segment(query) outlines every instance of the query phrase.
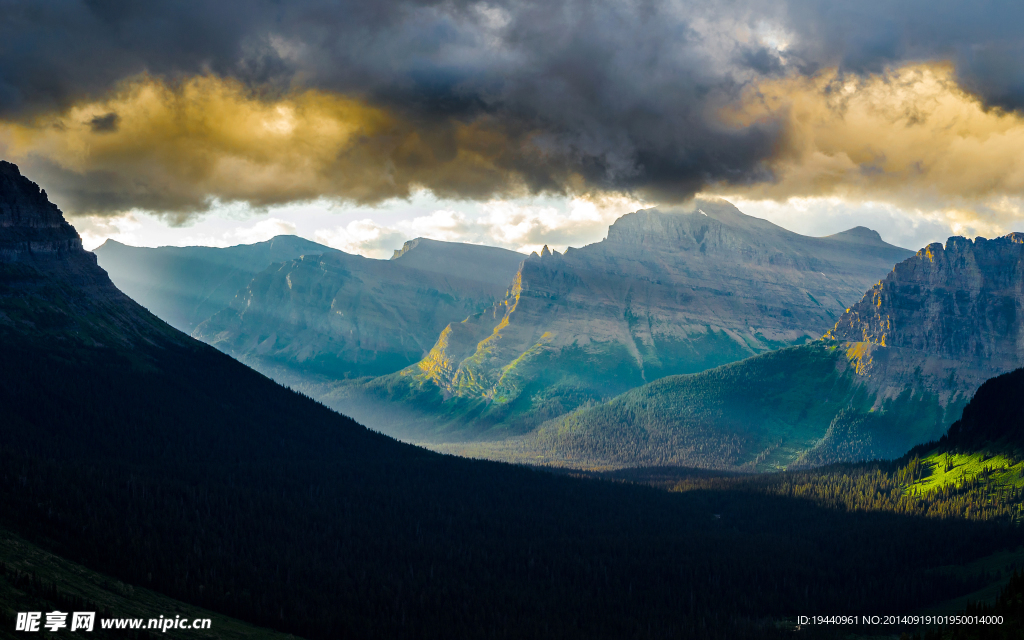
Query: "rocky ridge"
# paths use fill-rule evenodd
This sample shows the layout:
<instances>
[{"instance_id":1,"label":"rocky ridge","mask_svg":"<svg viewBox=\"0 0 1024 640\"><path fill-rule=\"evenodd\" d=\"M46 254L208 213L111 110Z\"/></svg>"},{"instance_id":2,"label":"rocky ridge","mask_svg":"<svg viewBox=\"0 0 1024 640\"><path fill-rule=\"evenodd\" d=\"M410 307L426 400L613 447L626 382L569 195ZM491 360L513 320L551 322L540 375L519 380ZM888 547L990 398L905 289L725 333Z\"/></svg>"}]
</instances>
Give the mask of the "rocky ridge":
<instances>
[{"instance_id":1,"label":"rocky ridge","mask_svg":"<svg viewBox=\"0 0 1024 640\"><path fill-rule=\"evenodd\" d=\"M950 237L945 245L933 242L899 265L842 316L825 337L841 341L858 371L884 399L901 392L913 378L946 401L956 395L971 394L984 380L1024 365L1024 233L1012 233L997 239Z\"/></svg>"}]
</instances>

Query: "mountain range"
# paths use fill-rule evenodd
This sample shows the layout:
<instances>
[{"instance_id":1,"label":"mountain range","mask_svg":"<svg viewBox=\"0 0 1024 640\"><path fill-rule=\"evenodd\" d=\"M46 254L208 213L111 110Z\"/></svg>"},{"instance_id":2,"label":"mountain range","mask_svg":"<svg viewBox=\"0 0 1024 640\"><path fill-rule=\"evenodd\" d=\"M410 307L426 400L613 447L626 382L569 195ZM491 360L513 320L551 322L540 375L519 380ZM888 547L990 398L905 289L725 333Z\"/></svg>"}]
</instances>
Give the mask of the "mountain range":
<instances>
[{"instance_id":1,"label":"mountain range","mask_svg":"<svg viewBox=\"0 0 1024 640\"><path fill-rule=\"evenodd\" d=\"M293 238L211 252L235 252L203 263L182 253L174 265L157 251L107 244L100 255L123 255L118 272L129 275L133 260L148 265L132 283L163 281L164 290L193 291L154 304L169 309L185 294L205 313L228 296L212 282L245 283L222 309L196 327L194 335L376 429L415 441L449 442L441 450L505 459L582 466L673 464L718 468L766 469L893 456L940 435L984 380L1024 364L1024 332L1019 321L1022 237L1019 233L993 240L954 238L913 254L884 243L875 232L860 227L825 238L807 238L743 214L724 201L701 200L689 211L639 211L615 221L605 241L561 254L547 250L527 257L495 248L418 239L407 243L388 262L353 256ZM287 252L320 250L291 260ZM283 260L251 274L274 256Z\"/></svg>"},{"instance_id":2,"label":"mountain range","mask_svg":"<svg viewBox=\"0 0 1024 640\"><path fill-rule=\"evenodd\" d=\"M518 447L534 456L545 455L562 463L635 465L666 464L719 468L742 467L764 469L898 456L912 446L938 438L955 419L974 392L986 379L1024 366L1024 234L1013 233L993 240L953 237L944 245L935 242L902 262L852 306L818 342L764 354L696 375L671 377L634 389L604 404L583 409L550 422Z\"/></svg>"},{"instance_id":3,"label":"mountain range","mask_svg":"<svg viewBox=\"0 0 1024 640\"><path fill-rule=\"evenodd\" d=\"M445 326L487 308L504 295L511 278L524 255L498 248L418 239L406 243L391 260L377 260L336 251L305 256L266 268L238 291L231 303L195 328L194 336L283 381L332 380L389 374L423 358Z\"/></svg>"},{"instance_id":4,"label":"mountain range","mask_svg":"<svg viewBox=\"0 0 1024 640\"><path fill-rule=\"evenodd\" d=\"M546 250L523 261L504 299L487 310L446 326L425 358L399 372L358 387L314 388L310 391L332 406L384 431L419 441L504 437L529 431L544 421L669 375L697 372L781 347L813 341L831 328L846 308L910 252L884 243L877 233L861 227L824 238L805 237L741 212L727 202L703 200L690 211L642 210L622 217L610 227L606 240L561 254Z\"/></svg>"},{"instance_id":5,"label":"mountain range","mask_svg":"<svg viewBox=\"0 0 1024 640\"><path fill-rule=\"evenodd\" d=\"M1016 543L1015 530L983 523L909 518L891 511L868 517L804 500L740 490L665 492L623 483L594 482L494 463L443 456L378 435L174 329L117 290L55 206L9 162L0 165L0 525L40 549L102 574L123 598L133 599L134 584L186 603L306 638L486 637L495 628L513 637L554 636L567 638L676 637L784 638L791 633L777 621L796 604L808 610L876 610L884 605L904 610L968 593L985 582L931 573L944 565L975 560ZM0 604L7 625L19 606L69 608L92 604L69 588L83 577L46 582L21 562L0 564Z\"/></svg>"},{"instance_id":6,"label":"mountain range","mask_svg":"<svg viewBox=\"0 0 1024 640\"><path fill-rule=\"evenodd\" d=\"M849 304L911 252L884 243L876 232L860 227L825 238L804 237L738 211L727 202L702 200L686 211L642 210L622 217L610 227L605 241L561 254L547 250L528 257L502 249L420 239L409 241L388 261L361 258L288 237L231 249L135 249L109 242L97 251L117 282L126 283L173 321L175 308L187 310L189 320L178 324L199 339L377 429L413 440L499 439L529 432L545 422L666 376L703 371L782 347L808 343L830 329ZM229 301L227 292L244 281Z\"/></svg>"}]
</instances>

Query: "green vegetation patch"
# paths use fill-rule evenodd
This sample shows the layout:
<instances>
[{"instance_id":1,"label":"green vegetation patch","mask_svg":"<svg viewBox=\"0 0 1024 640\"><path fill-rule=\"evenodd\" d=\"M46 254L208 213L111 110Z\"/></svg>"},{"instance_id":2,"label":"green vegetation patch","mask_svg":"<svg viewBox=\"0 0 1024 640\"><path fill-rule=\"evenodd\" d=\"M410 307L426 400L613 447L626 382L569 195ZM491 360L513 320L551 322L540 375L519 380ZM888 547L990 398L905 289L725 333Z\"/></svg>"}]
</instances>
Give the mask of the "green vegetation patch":
<instances>
[{"instance_id":1,"label":"green vegetation patch","mask_svg":"<svg viewBox=\"0 0 1024 640\"><path fill-rule=\"evenodd\" d=\"M989 453L982 451L964 453L944 452L936 448L919 459L927 475L906 487L906 492L927 493L948 486L955 486L975 482L987 484L994 489L1007 488L1024 489L1024 461L1015 460L1006 455Z\"/></svg>"}]
</instances>

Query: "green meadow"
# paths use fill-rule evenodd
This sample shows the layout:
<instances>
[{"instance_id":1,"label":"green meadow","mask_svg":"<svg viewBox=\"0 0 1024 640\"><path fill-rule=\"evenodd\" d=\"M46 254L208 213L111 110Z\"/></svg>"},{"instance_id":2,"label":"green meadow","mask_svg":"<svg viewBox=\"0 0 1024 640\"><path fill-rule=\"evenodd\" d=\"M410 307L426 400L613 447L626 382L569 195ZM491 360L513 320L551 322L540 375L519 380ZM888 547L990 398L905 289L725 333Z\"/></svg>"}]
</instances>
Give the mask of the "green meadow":
<instances>
[{"instance_id":1,"label":"green meadow","mask_svg":"<svg viewBox=\"0 0 1024 640\"><path fill-rule=\"evenodd\" d=\"M928 493L945 486L958 486L974 482L987 483L993 491L1009 488L1024 489L1024 461L1016 460L1003 454L994 454L982 451L967 453L942 452L935 448L920 459L925 475L920 479L908 485L905 490L906 493Z\"/></svg>"}]
</instances>

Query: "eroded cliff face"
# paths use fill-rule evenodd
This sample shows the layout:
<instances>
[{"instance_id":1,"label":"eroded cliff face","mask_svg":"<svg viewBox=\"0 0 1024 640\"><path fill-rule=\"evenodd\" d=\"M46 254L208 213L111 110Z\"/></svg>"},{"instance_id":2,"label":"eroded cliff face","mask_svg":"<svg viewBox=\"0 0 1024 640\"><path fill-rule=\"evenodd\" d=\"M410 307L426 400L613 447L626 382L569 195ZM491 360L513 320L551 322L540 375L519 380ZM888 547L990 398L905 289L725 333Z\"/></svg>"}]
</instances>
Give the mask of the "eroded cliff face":
<instances>
[{"instance_id":1,"label":"eroded cliff face","mask_svg":"<svg viewBox=\"0 0 1024 640\"><path fill-rule=\"evenodd\" d=\"M944 245L935 242L901 263L845 314L825 337L841 341L856 371L884 399L915 387L937 394L944 402L969 397L986 379L1024 365L1024 234L1014 233L993 240L952 237Z\"/></svg>"},{"instance_id":2,"label":"eroded cliff face","mask_svg":"<svg viewBox=\"0 0 1024 640\"><path fill-rule=\"evenodd\" d=\"M840 319L829 335L841 340L870 342L883 346L907 348L967 361L985 361L1001 368L1021 361L1024 356L1024 326L1021 322L1021 306L1024 302L1024 233L1013 233L993 240L951 237L945 245L933 243L897 266L885 279L877 284Z\"/></svg>"},{"instance_id":3,"label":"eroded cliff face","mask_svg":"<svg viewBox=\"0 0 1024 640\"><path fill-rule=\"evenodd\" d=\"M553 410L570 410L582 402L597 401L667 375L701 371L779 347L815 340L831 327L847 306L910 252L884 243L876 233L860 228L825 238L807 238L742 213L725 201L699 201L694 211L665 213L650 209L623 216L610 227L606 241L561 254L547 250L524 261L505 298L489 310L448 327L427 358L399 374L412 385L435 385L445 399L480 400L488 405L485 413L494 414L500 404L520 404L523 411L560 393L551 387L565 387Z\"/></svg>"}]
</instances>

